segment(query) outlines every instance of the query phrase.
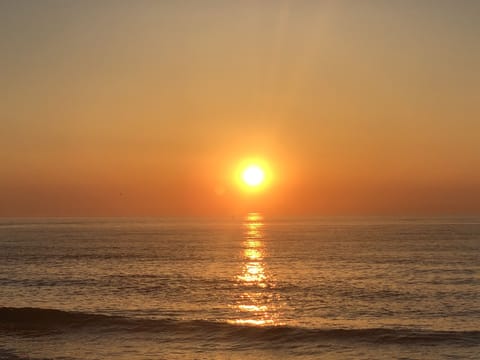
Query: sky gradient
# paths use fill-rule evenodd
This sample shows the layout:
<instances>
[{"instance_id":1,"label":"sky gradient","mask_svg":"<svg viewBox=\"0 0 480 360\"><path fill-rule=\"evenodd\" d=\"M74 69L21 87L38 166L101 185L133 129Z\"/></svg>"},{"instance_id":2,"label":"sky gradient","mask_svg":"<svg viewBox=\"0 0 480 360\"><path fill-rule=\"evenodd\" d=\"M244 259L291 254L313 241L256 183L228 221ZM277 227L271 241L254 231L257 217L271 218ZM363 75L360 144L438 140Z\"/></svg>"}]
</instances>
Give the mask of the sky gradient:
<instances>
[{"instance_id":1,"label":"sky gradient","mask_svg":"<svg viewBox=\"0 0 480 360\"><path fill-rule=\"evenodd\" d=\"M232 215L257 210L280 215L428 215L480 214L480 2L467 0L443 1L344 1L0 1L0 216L95 216ZM249 158L263 159L271 169L271 183L261 192L249 195L234 182L234 174L239 164Z\"/></svg>"}]
</instances>

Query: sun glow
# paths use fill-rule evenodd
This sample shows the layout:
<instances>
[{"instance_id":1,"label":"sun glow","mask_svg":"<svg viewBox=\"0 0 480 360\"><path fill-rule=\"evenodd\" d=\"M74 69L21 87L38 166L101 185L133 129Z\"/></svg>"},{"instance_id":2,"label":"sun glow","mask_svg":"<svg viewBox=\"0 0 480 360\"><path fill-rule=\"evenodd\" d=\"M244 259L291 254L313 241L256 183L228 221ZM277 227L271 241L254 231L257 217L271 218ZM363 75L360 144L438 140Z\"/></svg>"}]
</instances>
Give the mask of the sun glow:
<instances>
[{"instance_id":1,"label":"sun glow","mask_svg":"<svg viewBox=\"0 0 480 360\"><path fill-rule=\"evenodd\" d=\"M272 185L273 179L273 172L269 163L263 159L258 157L250 157L238 163L234 171L234 180L237 186L246 193L254 194L257 193L261 193Z\"/></svg>"},{"instance_id":2,"label":"sun glow","mask_svg":"<svg viewBox=\"0 0 480 360\"><path fill-rule=\"evenodd\" d=\"M261 185L264 180L265 176L265 172L257 165L250 165L244 170L242 174L242 178L245 184L249 186L254 187Z\"/></svg>"}]
</instances>

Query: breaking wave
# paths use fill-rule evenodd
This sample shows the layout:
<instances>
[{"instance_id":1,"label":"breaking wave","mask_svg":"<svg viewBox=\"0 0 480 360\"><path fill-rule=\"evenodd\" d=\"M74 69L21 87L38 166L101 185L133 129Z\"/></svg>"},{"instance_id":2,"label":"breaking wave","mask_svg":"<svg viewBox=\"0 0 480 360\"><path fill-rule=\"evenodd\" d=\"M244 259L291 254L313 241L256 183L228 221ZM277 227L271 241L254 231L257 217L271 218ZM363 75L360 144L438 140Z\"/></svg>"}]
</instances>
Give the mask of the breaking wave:
<instances>
[{"instance_id":1,"label":"breaking wave","mask_svg":"<svg viewBox=\"0 0 480 360\"><path fill-rule=\"evenodd\" d=\"M190 339L203 339L219 341L240 340L252 342L311 343L326 341L354 341L384 343L413 343L418 344L443 343L447 342L462 345L480 345L480 331L441 331L410 329L380 328L345 329L327 328L308 328L288 326L259 326L237 325L228 323L203 320L151 319L143 319L50 309L32 308L16 308L0 307L0 332L18 332L34 334L38 336L55 332L83 331L104 333L115 332L145 332L157 334L169 333Z\"/></svg>"}]
</instances>

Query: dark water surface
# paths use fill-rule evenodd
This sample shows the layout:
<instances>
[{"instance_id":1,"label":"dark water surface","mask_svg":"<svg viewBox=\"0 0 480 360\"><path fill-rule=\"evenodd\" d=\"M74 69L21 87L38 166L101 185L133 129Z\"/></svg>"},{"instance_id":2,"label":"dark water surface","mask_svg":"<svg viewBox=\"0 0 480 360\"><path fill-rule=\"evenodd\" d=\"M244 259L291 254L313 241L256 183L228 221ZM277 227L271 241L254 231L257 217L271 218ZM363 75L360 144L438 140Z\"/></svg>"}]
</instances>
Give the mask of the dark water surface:
<instances>
[{"instance_id":1,"label":"dark water surface","mask_svg":"<svg viewBox=\"0 0 480 360\"><path fill-rule=\"evenodd\" d=\"M480 218L357 218L269 219L253 213L241 219L6 219L0 220L0 359L317 359L479 359L480 349Z\"/></svg>"}]
</instances>

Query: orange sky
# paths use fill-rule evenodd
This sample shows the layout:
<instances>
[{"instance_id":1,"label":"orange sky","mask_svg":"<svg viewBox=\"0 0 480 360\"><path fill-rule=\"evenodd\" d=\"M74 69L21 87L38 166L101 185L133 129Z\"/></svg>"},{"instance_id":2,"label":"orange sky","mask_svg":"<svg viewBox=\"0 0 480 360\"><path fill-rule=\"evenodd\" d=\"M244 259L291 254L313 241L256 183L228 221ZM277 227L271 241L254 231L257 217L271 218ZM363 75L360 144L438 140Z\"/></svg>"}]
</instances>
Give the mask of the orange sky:
<instances>
[{"instance_id":1,"label":"orange sky","mask_svg":"<svg viewBox=\"0 0 480 360\"><path fill-rule=\"evenodd\" d=\"M1 1L0 6L0 162L0 216L88 216L233 215L254 209L280 215L299 214L337 215L456 214L480 213L480 46L480 2L470 1L338 1L249 1L123 2ZM272 169L271 183L262 192L247 194L233 181L237 165L251 156L264 159Z\"/></svg>"}]
</instances>

